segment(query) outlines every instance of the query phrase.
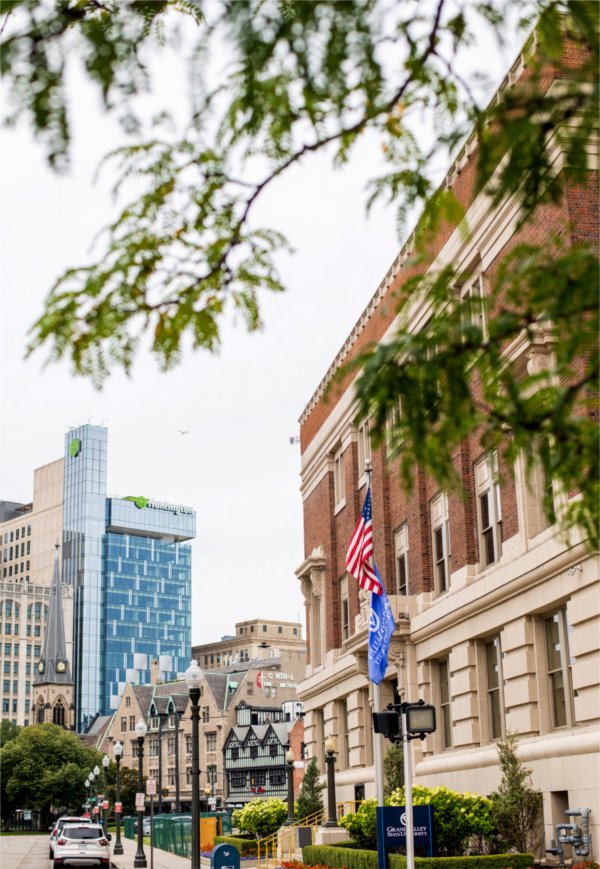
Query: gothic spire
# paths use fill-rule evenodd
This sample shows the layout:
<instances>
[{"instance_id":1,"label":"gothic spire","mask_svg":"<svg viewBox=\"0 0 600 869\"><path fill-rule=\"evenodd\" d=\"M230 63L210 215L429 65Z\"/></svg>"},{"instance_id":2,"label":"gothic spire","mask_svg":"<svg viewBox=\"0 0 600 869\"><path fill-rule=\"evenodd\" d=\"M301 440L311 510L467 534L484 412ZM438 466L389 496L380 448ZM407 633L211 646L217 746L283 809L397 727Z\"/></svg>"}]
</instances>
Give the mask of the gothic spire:
<instances>
[{"instance_id":1,"label":"gothic spire","mask_svg":"<svg viewBox=\"0 0 600 869\"><path fill-rule=\"evenodd\" d=\"M59 547L57 542L55 548L54 566L47 621L43 640L42 655L38 663L37 670L34 680L34 685L39 685L47 683L62 684L70 684L72 680L69 663L67 659L62 602L58 551Z\"/></svg>"}]
</instances>

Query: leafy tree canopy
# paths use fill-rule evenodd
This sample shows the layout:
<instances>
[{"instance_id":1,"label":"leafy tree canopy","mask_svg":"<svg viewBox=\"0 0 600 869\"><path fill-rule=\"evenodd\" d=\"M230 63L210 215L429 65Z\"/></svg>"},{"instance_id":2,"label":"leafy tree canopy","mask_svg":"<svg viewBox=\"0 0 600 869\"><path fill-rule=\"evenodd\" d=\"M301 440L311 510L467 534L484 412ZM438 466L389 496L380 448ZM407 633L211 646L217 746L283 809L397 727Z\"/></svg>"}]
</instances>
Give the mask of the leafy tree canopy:
<instances>
[{"instance_id":1,"label":"leafy tree canopy","mask_svg":"<svg viewBox=\"0 0 600 869\"><path fill-rule=\"evenodd\" d=\"M80 812L86 798L85 780L90 771L101 762L102 755L81 742L75 734L55 725L47 723L21 728L17 737L4 745L0 753L0 761L2 769L2 790L9 803L16 807L40 810L48 816L51 810Z\"/></svg>"},{"instance_id":2,"label":"leafy tree canopy","mask_svg":"<svg viewBox=\"0 0 600 869\"><path fill-rule=\"evenodd\" d=\"M442 223L464 226L462 207L450 188L439 187L439 169L473 129L478 191L485 190L496 205L514 196L524 225L541 206L560 202L567 186L585 183L589 141L596 132L598 112L598 3L581 0L440 0L388 3L383 0L249 0L243 3L194 0L63 0L41 4L35 0L3 2L1 65L12 103L10 121L25 116L44 144L51 165L61 171L68 166L70 127L67 75L70 65L80 60L109 111L117 112L134 143L110 155L119 191L133 178L136 192L102 234L97 260L59 276L33 329L30 350L49 344L52 358L69 357L75 370L100 384L115 364L129 372L142 335L150 334L154 354L165 368L179 363L186 340L195 348L217 349L224 312L233 306L253 329L260 328L259 292L283 290L275 255L288 243L278 228L256 225L255 205L290 167L323 150L337 167L349 161L359 140L369 142L387 169L368 181L368 206L379 199L395 203L400 231L416 207L423 209L415 237L415 276L404 285L398 307L426 292L433 302L433 317L418 335L401 326L392 340L358 357L360 413L373 419L375 438L381 440L391 414L402 405L389 447L400 455L404 484L410 488L416 463L446 488L458 483L452 454L468 432L479 431L483 447L501 449L510 468L519 452L531 467L538 460L563 493L582 493L557 515L564 527L582 526L593 546L598 544L598 426L594 417L598 371L597 246L574 243L570 227L541 243L519 245L505 260L486 299L477 301L490 313L484 329L470 299L456 299L465 276L450 268L429 271L428 242ZM160 125L147 133L136 110L136 95L152 87L147 59L185 18L194 24L196 42L190 63L191 98L188 123L179 135ZM525 49L527 76L516 86L505 87L489 106L482 101L478 77L463 74L463 60L483 27L491 27L500 41L516 23L524 32L536 28ZM528 372L504 360L507 345L542 340L554 346L545 369ZM581 49L578 68L562 51L566 40ZM555 169L549 141L561 147L562 171ZM545 73L551 64L562 86L548 89ZM546 513L553 519L554 503L547 488ZM226 69L218 84L216 69L226 54Z\"/></svg>"},{"instance_id":3,"label":"leafy tree canopy","mask_svg":"<svg viewBox=\"0 0 600 869\"><path fill-rule=\"evenodd\" d=\"M0 749L7 743L18 736L20 728L7 719L3 719L0 725Z\"/></svg>"}]
</instances>

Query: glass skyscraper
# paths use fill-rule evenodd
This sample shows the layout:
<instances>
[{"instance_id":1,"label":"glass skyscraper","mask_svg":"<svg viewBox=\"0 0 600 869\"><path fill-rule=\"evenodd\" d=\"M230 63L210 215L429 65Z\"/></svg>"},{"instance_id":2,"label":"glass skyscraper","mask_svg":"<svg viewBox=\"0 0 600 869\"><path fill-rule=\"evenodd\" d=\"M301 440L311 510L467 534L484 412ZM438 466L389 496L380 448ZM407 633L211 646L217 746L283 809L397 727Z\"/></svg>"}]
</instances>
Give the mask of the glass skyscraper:
<instances>
[{"instance_id":1,"label":"glass skyscraper","mask_svg":"<svg viewBox=\"0 0 600 869\"><path fill-rule=\"evenodd\" d=\"M83 733L97 714L110 714L118 706L119 698L127 682L149 683L153 660L162 680L174 679L185 671L191 655L191 547L183 541L195 538L195 512L188 507L156 501L144 496L107 498L107 429L85 424L69 432L65 437L63 580L74 586L73 665L77 730Z\"/></svg>"}]
</instances>

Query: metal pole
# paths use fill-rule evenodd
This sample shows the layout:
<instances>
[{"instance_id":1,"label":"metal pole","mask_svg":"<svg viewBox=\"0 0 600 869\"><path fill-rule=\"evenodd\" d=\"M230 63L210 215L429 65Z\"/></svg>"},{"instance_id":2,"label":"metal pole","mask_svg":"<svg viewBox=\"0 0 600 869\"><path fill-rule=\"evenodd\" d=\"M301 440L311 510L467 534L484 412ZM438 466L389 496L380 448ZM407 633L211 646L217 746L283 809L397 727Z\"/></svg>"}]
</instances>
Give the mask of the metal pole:
<instances>
[{"instance_id":1,"label":"metal pole","mask_svg":"<svg viewBox=\"0 0 600 869\"><path fill-rule=\"evenodd\" d=\"M293 825L295 820L294 815L294 786L293 779L294 761L289 759L286 763L287 767L287 802L288 816L283 825Z\"/></svg>"},{"instance_id":2,"label":"metal pole","mask_svg":"<svg viewBox=\"0 0 600 869\"><path fill-rule=\"evenodd\" d=\"M199 814L199 706L200 688L189 688L189 694L192 706L191 712L192 724L192 814L191 829L192 837L191 846L192 850L191 859L191 869L200 869Z\"/></svg>"},{"instance_id":3,"label":"metal pole","mask_svg":"<svg viewBox=\"0 0 600 869\"><path fill-rule=\"evenodd\" d=\"M402 735L404 758L405 798L406 830L406 856L407 860L406 865L407 869L415 869L413 809L412 796L412 767L411 742L409 739L407 729L407 716L406 709L403 704L402 713Z\"/></svg>"},{"instance_id":4,"label":"metal pole","mask_svg":"<svg viewBox=\"0 0 600 869\"><path fill-rule=\"evenodd\" d=\"M335 760L335 752L329 749L326 753L327 779L328 803L328 818L323 827L338 827L337 818L335 788L335 772L334 768Z\"/></svg>"},{"instance_id":5,"label":"metal pole","mask_svg":"<svg viewBox=\"0 0 600 869\"><path fill-rule=\"evenodd\" d=\"M105 803L107 800L107 767L103 765L103 772L104 770L103 779L104 794L103 799ZM103 825L105 834L106 834L108 825L108 809L103 806L102 811Z\"/></svg>"},{"instance_id":6,"label":"metal pole","mask_svg":"<svg viewBox=\"0 0 600 869\"><path fill-rule=\"evenodd\" d=\"M176 805L175 809L177 814L181 812L180 797L180 783L179 778L180 774L179 765L179 724L180 714L177 710L175 713L175 797Z\"/></svg>"},{"instance_id":7,"label":"metal pole","mask_svg":"<svg viewBox=\"0 0 600 869\"><path fill-rule=\"evenodd\" d=\"M117 812L115 810L116 830L116 841L113 850L113 854L119 855L123 855L123 847L120 836L121 817L122 813L121 811ZM120 767L121 757L117 755L115 759L116 763L116 803L121 803L120 777Z\"/></svg>"},{"instance_id":8,"label":"metal pole","mask_svg":"<svg viewBox=\"0 0 600 869\"><path fill-rule=\"evenodd\" d=\"M384 805L384 782L383 759L383 736L378 733L374 733L374 756L375 778L377 805L381 809ZM387 869L387 857L382 836L378 827L377 845L378 861L378 869ZM373 712L377 712L381 711L380 688L378 684L372 683L373 708Z\"/></svg>"},{"instance_id":9,"label":"metal pole","mask_svg":"<svg viewBox=\"0 0 600 869\"><path fill-rule=\"evenodd\" d=\"M137 817L137 849L134 861L134 865L135 869L139 867L146 867L147 863L143 847L143 826L144 810L138 810ZM138 793L143 793L143 755L144 737L137 737L138 747Z\"/></svg>"},{"instance_id":10,"label":"metal pole","mask_svg":"<svg viewBox=\"0 0 600 869\"><path fill-rule=\"evenodd\" d=\"M164 713L159 713L158 742L158 801L157 812L160 816L162 813L162 733Z\"/></svg>"}]
</instances>

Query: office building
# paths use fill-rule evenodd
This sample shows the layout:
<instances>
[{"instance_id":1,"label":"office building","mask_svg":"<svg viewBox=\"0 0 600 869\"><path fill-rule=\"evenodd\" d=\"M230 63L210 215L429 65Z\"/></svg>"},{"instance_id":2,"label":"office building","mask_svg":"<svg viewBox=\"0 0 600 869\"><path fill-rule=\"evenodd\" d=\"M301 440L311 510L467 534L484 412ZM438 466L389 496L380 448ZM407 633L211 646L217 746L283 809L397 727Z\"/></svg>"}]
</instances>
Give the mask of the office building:
<instances>
[{"instance_id":1,"label":"office building","mask_svg":"<svg viewBox=\"0 0 600 869\"><path fill-rule=\"evenodd\" d=\"M162 502L146 496L107 497L107 428L85 424L65 435L64 458L34 472L34 501L27 505L4 501L0 530L7 543L3 550L2 573L27 585L37 574L50 586L53 547L59 534L62 584L71 590L73 613L64 612L67 654L73 674L76 729L84 733L97 715L110 714L119 704L119 699L127 683L149 684L151 661L156 659L162 680L174 679L188 667L191 651L191 547L185 542L195 537L195 513L190 507ZM32 540L27 553L28 535Z\"/></svg>"}]
</instances>

